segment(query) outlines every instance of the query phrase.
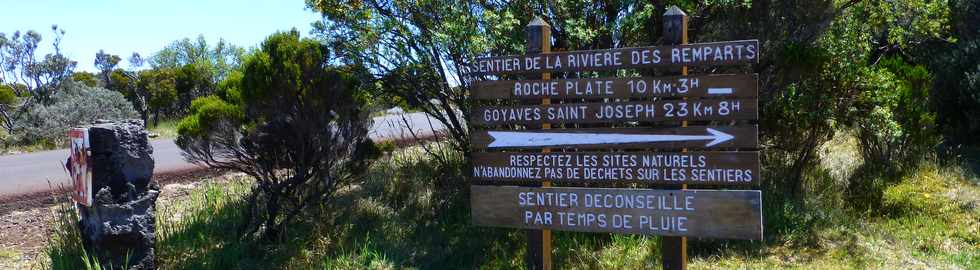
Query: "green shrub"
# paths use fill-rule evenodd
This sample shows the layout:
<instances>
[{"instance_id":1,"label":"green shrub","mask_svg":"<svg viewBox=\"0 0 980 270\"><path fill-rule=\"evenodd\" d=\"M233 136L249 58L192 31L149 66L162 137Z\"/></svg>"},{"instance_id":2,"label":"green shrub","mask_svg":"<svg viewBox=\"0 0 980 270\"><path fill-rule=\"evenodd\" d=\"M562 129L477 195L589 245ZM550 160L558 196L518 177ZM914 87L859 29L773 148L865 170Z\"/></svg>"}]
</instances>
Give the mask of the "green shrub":
<instances>
[{"instance_id":1,"label":"green shrub","mask_svg":"<svg viewBox=\"0 0 980 270\"><path fill-rule=\"evenodd\" d=\"M308 214L315 207L329 204L336 189L345 185L364 170L377 151L367 137L370 120L362 109L362 102L359 98L360 82L351 75L354 66L336 66L328 47L314 39L304 38L295 30L288 32L279 32L268 37L257 51L247 57L243 64L241 76L230 77L219 94L195 99L190 106L191 114L180 123L176 142L189 161L241 172L258 178L254 192L248 198L250 211L247 217L251 227L247 233L251 236L262 236L265 240L280 241L291 222Z\"/></svg>"},{"instance_id":2,"label":"green shrub","mask_svg":"<svg viewBox=\"0 0 980 270\"><path fill-rule=\"evenodd\" d=\"M87 86L69 81L63 84L61 89L54 94L50 105L34 105L20 118L15 122L14 135L21 144L31 144L43 142L53 146L62 145L66 140L66 133L70 128L89 124L97 120L119 120L137 118L138 116L131 103L128 102L122 94L101 88Z\"/></svg>"},{"instance_id":3,"label":"green shrub","mask_svg":"<svg viewBox=\"0 0 980 270\"><path fill-rule=\"evenodd\" d=\"M7 106L14 105L17 100L16 94L14 93L14 89L9 86L4 85L0 85L0 106Z\"/></svg>"},{"instance_id":4,"label":"green shrub","mask_svg":"<svg viewBox=\"0 0 980 270\"><path fill-rule=\"evenodd\" d=\"M862 155L866 163L878 164L889 169L899 169L903 166L907 167L912 166L938 144L938 135L935 130L935 114L928 106L928 93L932 78L928 71L923 66L910 64L898 57L887 57L878 62L877 67L864 69L861 73L864 80L862 85L865 89L859 97L856 110L861 115L857 117L857 133L860 143Z\"/></svg>"}]
</instances>

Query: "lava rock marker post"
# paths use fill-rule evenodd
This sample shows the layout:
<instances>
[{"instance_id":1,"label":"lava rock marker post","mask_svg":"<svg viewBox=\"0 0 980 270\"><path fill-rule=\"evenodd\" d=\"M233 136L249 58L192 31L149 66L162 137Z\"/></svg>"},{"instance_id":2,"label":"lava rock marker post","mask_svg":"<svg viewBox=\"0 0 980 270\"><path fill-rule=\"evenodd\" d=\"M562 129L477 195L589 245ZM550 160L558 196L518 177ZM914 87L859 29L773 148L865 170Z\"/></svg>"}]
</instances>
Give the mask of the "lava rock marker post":
<instances>
[{"instance_id":1,"label":"lava rock marker post","mask_svg":"<svg viewBox=\"0 0 980 270\"><path fill-rule=\"evenodd\" d=\"M752 189L761 181L758 147L758 84L756 74L719 74L687 75L687 66L746 66L759 61L759 40L748 40L687 44L687 16L678 7L671 7L664 16L665 40L671 45L582 51L550 52L550 26L538 17L527 26L528 55L480 58L462 68L465 78L471 81L471 96L477 103L490 101L488 106L474 106L470 121L473 170L471 192L472 221L475 225L527 229L529 238L527 263L529 269L551 269L550 230L662 235L664 269L686 269L686 237L761 240L763 236L761 191ZM650 68L683 70L678 77L570 78L550 80L552 72L566 72L569 77L589 71ZM622 184L657 186L664 189L594 188ZM523 74L533 78L525 80L488 80L493 76ZM688 189L686 185L699 185L737 189ZM526 105L531 100L541 100L541 105ZM499 105L523 101L515 106ZM572 187L588 183L589 188ZM552 181L564 187L551 187Z\"/></svg>"},{"instance_id":2,"label":"lava rock marker post","mask_svg":"<svg viewBox=\"0 0 980 270\"><path fill-rule=\"evenodd\" d=\"M114 269L155 269L155 203L159 195L159 187L151 181L154 166L153 151L142 122L138 120L100 123L84 128L73 129L68 133L72 140L72 154L68 161L69 172L76 185L73 196L80 216L79 226L85 249L102 264Z\"/></svg>"}]
</instances>

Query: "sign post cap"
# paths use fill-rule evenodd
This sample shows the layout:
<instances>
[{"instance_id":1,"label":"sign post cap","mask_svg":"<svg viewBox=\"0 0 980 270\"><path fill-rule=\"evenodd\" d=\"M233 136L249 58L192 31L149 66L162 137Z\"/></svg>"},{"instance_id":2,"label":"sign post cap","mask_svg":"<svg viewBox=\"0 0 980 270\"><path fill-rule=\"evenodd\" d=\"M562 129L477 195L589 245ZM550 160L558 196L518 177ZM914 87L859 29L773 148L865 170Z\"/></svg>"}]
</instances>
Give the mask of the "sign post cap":
<instances>
[{"instance_id":1,"label":"sign post cap","mask_svg":"<svg viewBox=\"0 0 980 270\"><path fill-rule=\"evenodd\" d=\"M687 16L687 14L685 12L675 5L670 6L672 7L667 8L669 9L662 15L667 16Z\"/></svg>"},{"instance_id":2,"label":"sign post cap","mask_svg":"<svg viewBox=\"0 0 980 270\"><path fill-rule=\"evenodd\" d=\"M546 22L539 16L535 16L529 23L526 27L549 27L550 29L550 25Z\"/></svg>"}]
</instances>

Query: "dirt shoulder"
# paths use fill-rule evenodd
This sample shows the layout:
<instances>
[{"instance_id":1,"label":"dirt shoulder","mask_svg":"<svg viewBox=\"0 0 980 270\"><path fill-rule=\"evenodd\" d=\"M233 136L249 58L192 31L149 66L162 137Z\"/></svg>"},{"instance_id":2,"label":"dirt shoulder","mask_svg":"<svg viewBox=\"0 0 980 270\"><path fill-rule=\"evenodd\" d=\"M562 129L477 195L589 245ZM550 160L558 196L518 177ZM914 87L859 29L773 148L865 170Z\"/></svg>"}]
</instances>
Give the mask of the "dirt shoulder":
<instances>
[{"instance_id":1,"label":"dirt shoulder","mask_svg":"<svg viewBox=\"0 0 980 270\"><path fill-rule=\"evenodd\" d=\"M0 269L20 269L31 268L33 262L44 259L42 252L44 245L48 239L48 231L58 203L67 201L67 193L64 189L51 192L44 192L4 198L0 199ZM158 200L158 204L173 200L187 195L196 184L205 179L223 179L227 172L219 170L206 169L204 170L191 170L155 175L154 179L161 187L161 196Z\"/></svg>"}]
</instances>

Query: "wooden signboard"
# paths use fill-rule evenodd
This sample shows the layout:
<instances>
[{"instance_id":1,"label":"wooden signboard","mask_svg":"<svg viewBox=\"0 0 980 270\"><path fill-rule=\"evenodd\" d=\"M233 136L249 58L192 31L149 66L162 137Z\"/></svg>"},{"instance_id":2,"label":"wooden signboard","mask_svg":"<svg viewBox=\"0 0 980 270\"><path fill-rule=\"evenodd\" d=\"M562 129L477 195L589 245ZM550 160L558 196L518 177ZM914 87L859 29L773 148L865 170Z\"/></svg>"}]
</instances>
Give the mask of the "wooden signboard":
<instances>
[{"instance_id":1,"label":"wooden signboard","mask_svg":"<svg viewBox=\"0 0 980 270\"><path fill-rule=\"evenodd\" d=\"M564 152L538 153L526 152L494 152L480 153L472 153L473 171L473 178L478 181L497 182L530 181L553 181L569 183L596 183L619 182L657 184L699 184L745 186L757 185L760 171L758 152Z\"/></svg>"},{"instance_id":2,"label":"wooden signboard","mask_svg":"<svg viewBox=\"0 0 980 270\"><path fill-rule=\"evenodd\" d=\"M700 65L733 65L757 63L759 56L759 40L742 40L707 43L610 49L600 50L576 51L482 58L476 59L474 63L463 67L463 74L471 76L516 73L569 71L573 72L598 70L632 68L649 68L667 66Z\"/></svg>"},{"instance_id":3,"label":"wooden signboard","mask_svg":"<svg viewBox=\"0 0 980 270\"><path fill-rule=\"evenodd\" d=\"M551 28L543 19L535 18L526 27L528 55L479 58L459 68L474 100L521 100L506 106L487 105L472 109L469 120L474 182L471 188L472 218L476 225L527 229L527 269L551 269L551 229L587 232L608 232L661 235L661 252L664 269L686 269L686 236L762 240L761 192L754 190L689 190L687 184L734 187L751 187L760 184L759 152L749 150L758 148L758 127L748 122L759 119L757 74L688 75L688 66L745 65L759 62L760 46L758 39L687 44L687 16L676 6L670 8L663 16L664 42L669 45L580 51L551 52ZM593 75L585 71L662 68L678 71L671 77L577 78ZM664 190L636 189L551 187L552 180L568 184L634 183L660 185ZM522 80L487 80L503 74L521 74ZM533 187L487 186L483 184L524 184ZM551 80L552 72L561 72L564 78Z\"/></svg>"},{"instance_id":4,"label":"wooden signboard","mask_svg":"<svg viewBox=\"0 0 980 270\"><path fill-rule=\"evenodd\" d=\"M471 144L474 149L499 149L518 148L531 149L551 147L560 148L599 149L605 148L624 149L645 149L649 148L668 149L693 148L697 149L712 148L758 148L758 131L756 126L698 126L696 127L666 128L616 128L594 129L506 130L474 131L471 135Z\"/></svg>"},{"instance_id":5,"label":"wooden signboard","mask_svg":"<svg viewBox=\"0 0 980 270\"><path fill-rule=\"evenodd\" d=\"M474 99L529 99L552 98L580 98L587 99L610 98L687 97L691 98L702 97L726 97L753 98L758 96L757 75L738 75L727 74L717 75L658 77L598 78L542 80L492 81L479 81L473 82L471 93Z\"/></svg>"},{"instance_id":6,"label":"wooden signboard","mask_svg":"<svg viewBox=\"0 0 980 270\"><path fill-rule=\"evenodd\" d=\"M605 232L658 235L761 240L763 232L761 209L761 192L754 190L672 190L571 188L563 187L543 188L508 186L491 186L471 185L472 219L474 224L485 226L543 229L589 232Z\"/></svg>"},{"instance_id":7,"label":"wooden signboard","mask_svg":"<svg viewBox=\"0 0 980 270\"><path fill-rule=\"evenodd\" d=\"M503 107L485 107L476 109L471 117L470 123L483 126L489 126L511 124L531 124L550 123L554 124L569 123L611 123L665 121L743 120L758 120L758 104L756 99L703 99L701 100L674 100L650 102L618 102L596 103L569 103L550 105L538 105Z\"/></svg>"}]
</instances>

